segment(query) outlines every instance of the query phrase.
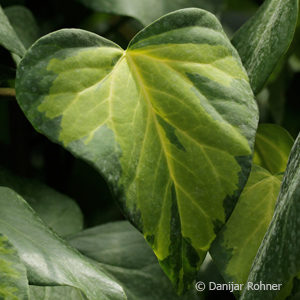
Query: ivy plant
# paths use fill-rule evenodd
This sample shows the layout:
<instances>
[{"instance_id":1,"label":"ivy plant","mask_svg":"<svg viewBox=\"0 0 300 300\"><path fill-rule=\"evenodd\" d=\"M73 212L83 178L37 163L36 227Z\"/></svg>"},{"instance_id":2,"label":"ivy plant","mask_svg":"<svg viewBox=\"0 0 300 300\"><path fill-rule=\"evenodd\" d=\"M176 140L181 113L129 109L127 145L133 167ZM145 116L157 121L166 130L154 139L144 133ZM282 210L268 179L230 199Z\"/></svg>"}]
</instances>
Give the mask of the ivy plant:
<instances>
[{"instance_id":1,"label":"ivy plant","mask_svg":"<svg viewBox=\"0 0 300 300\"><path fill-rule=\"evenodd\" d=\"M268 90L268 81L283 60L293 39L298 18L298 0L266 0L253 16L230 39L227 25L222 20L222 10L226 7L222 1L111 1L93 0L74 2L83 12L93 10L93 20L120 19L127 22L129 17L139 21L138 26L131 18L127 25L133 28L143 27L124 45L83 28L57 28L43 32L31 11L23 6L0 7L0 44L4 53L11 61L1 69L0 94L6 102L15 99L14 103L33 127L29 131L39 140L43 134L52 142L47 142L70 158L85 161L97 171L107 184L111 195L128 221L118 221L90 228L83 220L84 216L73 194L65 195L42 183L45 179L35 180L16 174L0 162L0 299L71 299L110 300L209 299L209 291L201 293L194 288L197 281L244 284L261 282L282 284L282 289L265 292L244 288L234 292L235 297L241 299L284 299L298 296L300 267L298 254L297 205L299 199L299 137L295 140L284 127L277 124L263 124L262 108L256 104L262 89ZM34 155L31 163L45 175L44 159ZM92 199L97 205L102 199ZM22 166L17 173L25 173ZM237 6L228 1L227 6ZM52 168L59 168L55 161Z\"/></svg>"}]
</instances>

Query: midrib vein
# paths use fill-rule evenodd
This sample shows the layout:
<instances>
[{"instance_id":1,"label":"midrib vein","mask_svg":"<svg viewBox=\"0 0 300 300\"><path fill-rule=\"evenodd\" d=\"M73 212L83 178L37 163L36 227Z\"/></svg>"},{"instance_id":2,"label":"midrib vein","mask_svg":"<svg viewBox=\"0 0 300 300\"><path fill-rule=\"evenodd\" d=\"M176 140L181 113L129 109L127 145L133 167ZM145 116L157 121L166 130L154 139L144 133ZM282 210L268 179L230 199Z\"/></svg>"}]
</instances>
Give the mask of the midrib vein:
<instances>
[{"instance_id":1,"label":"midrib vein","mask_svg":"<svg viewBox=\"0 0 300 300\"><path fill-rule=\"evenodd\" d=\"M116 71L123 60L126 52L124 50L124 53L122 55L110 71L109 73L108 73L103 77L95 83L85 88L79 92L74 94L76 95L72 101L60 112L60 115L62 115L66 113L79 99L81 95L92 89L96 86L100 84L106 80L108 80L108 78L113 76L114 72L116 72Z\"/></svg>"},{"instance_id":2,"label":"midrib vein","mask_svg":"<svg viewBox=\"0 0 300 300\"><path fill-rule=\"evenodd\" d=\"M169 174L175 184L176 181L172 174L173 171L174 173L173 167L170 162L167 154L168 152L164 143L163 142L163 136L157 120L157 118L154 112L154 110L152 106L151 101L147 92L144 86L145 86L144 82L142 78L142 77L129 53L127 53L126 57L127 57L129 65L133 70L136 76L137 81L146 101L150 115L151 115L160 141L168 167L168 169L172 172L169 172Z\"/></svg>"},{"instance_id":3,"label":"midrib vein","mask_svg":"<svg viewBox=\"0 0 300 300\"><path fill-rule=\"evenodd\" d=\"M169 175L172 180L173 181L178 195L178 189L182 191L195 205L197 203L196 202L188 192L179 184L174 176L175 172L173 166L171 161L170 163L169 153L168 155L169 152L164 142L163 143L164 138L159 124L152 105L150 97L145 88L145 84L141 75L135 64L134 60L133 59L130 55L131 54L127 53L126 57L128 61L128 65L132 68L136 76L138 83L146 101L149 110L153 120L160 142L166 161L169 171ZM206 218L210 219L206 212L203 209L200 205L196 205L201 211ZM177 206L179 210L180 221L182 225L182 218L180 215L180 204L177 196L176 198L177 202Z\"/></svg>"}]
</instances>

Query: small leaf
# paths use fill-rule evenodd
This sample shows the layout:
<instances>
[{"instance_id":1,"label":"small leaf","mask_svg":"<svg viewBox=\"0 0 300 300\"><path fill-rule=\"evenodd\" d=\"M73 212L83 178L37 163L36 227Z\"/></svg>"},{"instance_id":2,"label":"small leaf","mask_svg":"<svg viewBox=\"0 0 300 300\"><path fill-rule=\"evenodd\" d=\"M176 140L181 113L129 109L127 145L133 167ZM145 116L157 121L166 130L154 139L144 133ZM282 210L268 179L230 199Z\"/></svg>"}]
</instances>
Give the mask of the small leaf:
<instances>
[{"instance_id":1,"label":"small leaf","mask_svg":"<svg viewBox=\"0 0 300 300\"><path fill-rule=\"evenodd\" d=\"M17 251L9 241L6 236L0 234L0 299L7 300L28 300L29 292L25 266L21 262L19 257Z\"/></svg>"},{"instance_id":2,"label":"small leaf","mask_svg":"<svg viewBox=\"0 0 300 300\"><path fill-rule=\"evenodd\" d=\"M21 57L23 56L26 50L15 31L11 25L1 6L0 7L0 46L2 46L13 53L16 54Z\"/></svg>"},{"instance_id":3,"label":"small leaf","mask_svg":"<svg viewBox=\"0 0 300 300\"><path fill-rule=\"evenodd\" d=\"M34 285L66 285L76 287L85 293L90 300L108 299L113 300L122 299L126 299L123 289L100 269L95 267L92 262L70 247L54 233L38 218L34 212L20 196L8 188L0 187L0 232L5 234L17 249L21 259L27 269L28 278L30 283Z\"/></svg>"},{"instance_id":4,"label":"small leaf","mask_svg":"<svg viewBox=\"0 0 300 300\"><path fill-rule=\"evenodd\" d=\"M23 6L10 6L6 8L5 7L4 12L8 19L10 23L20 40L26 49L30 47L39 37L39 29L34 17L29 9Z\"/></svg>"},{"instance_id":5,"label":"small leaf","mask_svg":"<svg viewBox=\"0 0 300 300\"><path fill-rule=\"evenodd\" d=\"M184 296L177 296L170 282L161 269L154 254L141 235L129 222L122 221L107 224L89 229L70 237L69 241L71 245L87 256L99 262L102 268L115 277L120 283L124 289L129 300L159 300L163 299L168 300L185 300L200 299L192 291Z\"/></svg>"},{"instance_id":6,"label":"small leaf","mask_svg":"<svg viewBox=\"0 0 300 300\"><path fill-rule=\"evenodd\" d=\"M293 145L294 141L291 135L283 128L277 125L273 124L260 124L257 131L255 145L254 155L253 159L253 163L261 166L273 174L280 173L285 171L291 149Z\"/></svg>"},{"instance_id":7,"label":"small leaf","mask_svg":"<svg viewBox=\"0 0 300 300\"><path fill-rule=\"evenodd\" d=\"M186 289L193 281L206 253L220 228L231 212L249 174L253 144L257 123L257 109L248 80L237 53L224 33L217 19L210 13L197 9L184 9L167 15L143 30L132 40L127 50L123 50L115 44L96 35L82 30L61 30L41 38L28 52L18 68L16 86L18 102L35 128L80 157L91 163L107 180L126 215L144 235L156 254L162 267L180 292Z\"/></svg>"},{"instance_id":8,"label":"small leaf","mask_svg":"<svg viewBox=\"0 0 300 300\"><path fill-rule=\"evenodd\" d=\"M300 134L293 147L276 205L274 216L267 232L262 242L253 264L248 278L248 282L258 283L261 281L265 283L283 284L282 288L300 273L300 233L299 229L300 225L300 220L299 216L300 212ZM275 290L270 290L266 292L263 290L254 290L248 289L243 291L241 299L246 300L274 299L279 292Z\"/></svg>"},{"instance_id":9,"label":"small leaf","mask_svg":"<svg viewBox=\"0 0 300 300\"><path fill-rule=\"evenodd\" d=\"M79 207L72 199L56 191L37 181L16 176L4 168L0 167L0 186L5 186L12 189L22 196L37 213L46 224L57 233L62 236L64 236L78 232L83 229L83 217Z\"/></svg>"},{"instance_id":10,"label":"small leaf","mask_svg":"<svg viewBox=\"0 0 300 300\"><path fill-rule=\"evenodd\" d=\"M233 37L232 42L238 51L248 74L252 88L255 94L259 92L269 77L282 56L286 52L289 47L293 37L297 22L298 12L298 0L265 0L254 16L242 26L238 32Z\"/></svg>"},{"instance_id":11,"label":"small leaf","mask_svg":"<svg viewBox=\"0 0 300 300\"><path fill-rule=\"evenodd\" d=\"M244 284L247 280L251 266L261 242L267 230L272 218L277 197L279 193L281 183L282 175L273 175L261 167L253 165L251 173L247 183L235 208L231 216L214 242L210 252L214 261L224 278L226 282L233 282L239 284Z\"/></svg>"},{"instance_id":12,"label":"small leaf","mask_svg":"<svg viewBox=\"0 0 300 300\"><path fill-rule=\"evenodd\" d=\"M165 1L157 0L109 0L111 1L103 0L77 0L84 5L98 12L108 13L112 14L121 15L132 17L140 21L143 25L147 25L158 18L170 12L181 9L191 7L202 8L213 12L217 12L223 4L221 0L212 0L208 1L204 0L163 0Z\"/></svg>"}]
</instances>

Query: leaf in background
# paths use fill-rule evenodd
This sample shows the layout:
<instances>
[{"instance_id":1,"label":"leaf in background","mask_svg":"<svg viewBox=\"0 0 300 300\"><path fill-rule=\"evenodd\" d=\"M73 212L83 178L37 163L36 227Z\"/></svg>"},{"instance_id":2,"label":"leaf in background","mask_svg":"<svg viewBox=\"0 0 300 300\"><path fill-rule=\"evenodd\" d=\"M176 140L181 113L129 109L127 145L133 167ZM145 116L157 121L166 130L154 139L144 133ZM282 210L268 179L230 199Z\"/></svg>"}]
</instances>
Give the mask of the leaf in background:
<instances>
[{"instance_id":1,"label":"leaf in background","mask_svg":"<svg viewBox=\"0 0 300 300\"><path fill-rule=\"evenodd\" d=\"M11 6L4 9L4 13L5 13L11 25L15 31L19 38L22 43L26 49L30 47L39 37L39 29L33 15L30 10L23 6Z\"/></svg>"},{"instance_id":2,"label":"leaf in background","mask_svg":"<svg viewBox=\"0 0 300 300\"><path fill-rule=\"evenodd\" d=\"M161 269L155 256L141 234L127 221L120 221L99 226L89 229L75 235L68 240L71 245L76 248L85 255L99 262L102 268L115 277L124 289L129 300L174 300L187 299L185 300L199 299L194 290L183 296L177 296L170 282Z\"/></svg>"},{"instance_id":3,"label":"leaf in background","mask_svg":"<svg viewBox=\"0 0 300 300\"><path fill-rule=\"evenodd\" d=\"M256 95L260 91L271 74L282 55L286 52L292 41L297 22L298 12L298 0L266 0L253 17L243 25L237 33L233 36L232 42L238 51L242 60L243 64L247 71L253 91Z\"/></svg>"},{"instance_id":4,"label":"leaf in background","mask_svg":"<svg viewBox=\"0 0 300 300\"><path fill-rule=\"evenodd\" d=\"M275 211L272 221L260 247L253 264L248 278L248 282L258 283L261 281L265 283L283 284L283 287L296 277L300 272L300 233L299 229L300 225L300 220L299 216L300 212L300 134L293 147L284 177L278 199L276 204ZM259 300L275 299L278 291L270 289L267 293L263 290L254 290L248 289L243 291L241 299L246 300L254 299Z\"/></svg>"},{"instance_id":5,"label":"leaf in background","mask_svg":"<svg viewBox=\"0 0 300 300\"><path fill-rule=\"evenodd\" d=\"M259 166L253 165L249 179L233 212L229 219L218 235L210 251L210 253L214 261L226 282L231 282L243 284L247 281L251 266L261 242L267 230L272 218L276 201L281 186L282 175L273 175L266 170Z\"/></svg>"},{"instance_id":6,"label":"leaf in background","mask_svg":"<svg viewBox=\"0 0 300 300\"><path fill-rule=\"evenodd\" d=\"M163 0L165 1L157 0L111 0L109 1L105 0L77 0L84 5L96 11L100 12L127 16L132 17L140 21L143 25L147 25L155 20L160 17L170 12L181 9L185 8L192 7L200 8L208 10L212 12L217 12L223 4L222 0L212 0L208 1L204 0Z\"/></svg>"},{"instance_id":7,"label":"leaf in background","mask_svg":"<svg viewBox=\"0 0 300 300\"><path fill-rule=\"evenodd\" d=\"M260 124L257 131L255 145L254 155L253 159L253 163L261 166L266 169L273 174L280 173L285 171L291 149L293 145L294 141L291 135L284 128L274 124Z\"/></svg>"},{"instance_id":8,"label":"leaf in background","mask_svg":"<svg viewBox=\"0 0 300 300\"><path fill-rule=\"evenodd\" d=\"M250 169L252 150L257 123L257 109L248 80L237 53L230 43L216 18L208 12L197 9L185 9L167 15L140 32L131 42L128 49L124 51L115 44L94 34L80 30L62 30L41 38L27 53L17 72L17 98L26 115L36 129L62 145L76 155L90 162L107 180L129 219L143 232L168 276L181 293L191 284L216 234L231 212L248 176Z\"/></svg>"},{"instance_id":9,"label":"leaf in background","mask_svg":"<svg viewBox=\"0 0 300 300\"><path fill-rule=\"evenodd\" d=\"M1 6L0 7L0 45L2 46L11 52L21 57L23 56L26 50L10 23Z\"/></svg>"},{"instance_id":10,"label":"leaf in background","mask_svg":"<svg viewBox=\"0 0 300 300\"><path fill-rule=\"evenodd\" d=\"M83 226L83 216L77 204L70 198L56 191L37 181L16 176L10 172L1 167L0 168L0 186L5 186L11 188L23 197L37 213L44 222L59 235L64 236L75 233L82 230Z\"/></svg>"},{"instance_id":11,"label":"leaf in background","mask_svg":"<svg viewBox=\"0 0 300 300\"><path fill-rule=\"evenodd\" d=\"M90 300L109 299L109 300L126 299L123 289L100 269L93 265L92 262L70 247L53 232L38 218L34 212L20 196L8 188L0 187L0 232L6 235L17 250L22 262L26 265L29 282L34 285L66 285L76 287L85 293Z\"/></svg>"},{"instance_id":12,"label":"leaf in background","mask_svg":"<svg viewBox=\"0 0 300 300\"><path fill-rule=\"evenodd\" d=\"M29 295L28 284L25 266L21 262L16 249L13 247L5 235L0 234L0 299L7 300L27 300Z\"/></svg>"}]
</instances>

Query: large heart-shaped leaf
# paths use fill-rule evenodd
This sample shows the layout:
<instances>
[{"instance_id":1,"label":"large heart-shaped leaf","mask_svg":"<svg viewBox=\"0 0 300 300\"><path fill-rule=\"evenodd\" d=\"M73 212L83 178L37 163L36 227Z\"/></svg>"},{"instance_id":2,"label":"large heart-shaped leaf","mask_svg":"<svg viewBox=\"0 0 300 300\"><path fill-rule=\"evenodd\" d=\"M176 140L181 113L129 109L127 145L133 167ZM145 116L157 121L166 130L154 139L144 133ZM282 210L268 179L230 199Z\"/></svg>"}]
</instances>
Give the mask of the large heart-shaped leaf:
<instances>
[{"instance_id":1,"label":"large heart-shaped leaf","mask_svg":"<svg viewBox=\"0 0 300 300\"><path fill-rule=\"evenodd\" d=\"M27 300L29 295L28 283L25 266L21 262L19 257L17 251L9 241L6 236L0 234L0 299L7 300Z\"/></svg>"},{"instance_id":2,"label":"large heart-shaped leaf","mask_svg":"<svg viewBox=\"0 0 300 300\"><path fill-rule=\"evenodd\" d=\"M126 52L111 42L96 35L82 30L62 30L41 38L28 52L18 68L16 88L19 104L36 129L62 145L76 155L90 162L104 175L127 216L143 232L168 276L181 292L192 281L216 234L231 212L249 174L254 137L257 124L257 109L248 80L237 53L224 33L218 21L211 13L198 9L186 9L169 14L140 32L131 42Z\"/></svg>"},{"instance_id":3,"label":"large heart-shaped leaf","mask_svg":"<svg viewBox=\"0 0 300 300\"><path fill-rule=\"evenodd\" d=\"M253 91L257 94L261 89L269 77L282 56L287 50L293 38L297 22L298 12L298 0L265 0L263 4L252 18L242 26L240 30L233 37L232 41L239 53L246 69L248 73Z\"/></svg>"},{"instance_id":4,"label":"large heart-shaped leaf","mask_svg":"<svg viewBox=\"0 0 300 300\"><path fill-rule=\"evenodd\" d=\"M52 229L61 236L64 236L78 232L83 229L83 217L79 207L73 200L66 196L35 180L24 178L15 175L0 166L0 186L5 186L12 189L23 197L37 213L42 220Z\"/></svg>"},{"instance_id":5,"label":"large heart-shaped leaf","mask_svg":"<svg viewBox=\"0 0 300 300\"><path fill-rule=\"evenodd\" d=\"M214 12L218 11L221 6L223 5L222 0L212 0L208 1L204 0L140 0L109 0L111 1L103 0L77 0L84 5L96 11L120 15L129 16L139 20L142 24L146 25L165 14L179 9L191 7L196 7L205 9Z\"/></svg>"},{"instance_id":6,"label":"large heart-shaped leaf","mask_svg":"<svg viewBox=\"0 0 300 300\"><path fill-rule=\"evenodd\" d=\"M300 233L299 229L300 225L300 220L299 216L300 212L300 134L293 147L283 181L276 205L274 216L267 232L262 242L253 264L248 278L248 282L257 283L261 282L266 283L274 283L282 284L283 287L293 280L300 272ZM277 290L269 290L267 293L263 290L244 289L241 299L253 299L257 300L264 299L275 299L279 291Z\"/></svg>"},{"instance_id":7,"label":"large heart-shaped leaf","mask_svg":"<svg viewBox=\"0 0 300 300\"><path fill-rule=\"evenodd\" d=\"M275 204L279 193L282 177L282 175L273 175L268 171L259 166L253 165L249 179L231 216L214 242L210 252L218 268L226 281L243 284L247 281L251 266L260 245L271 221L274 211Z\"/></svg>"},{"instance_id":8,"label":"large heart-shaped leaf","mask_svg":"<svg viewBox=\"0 0 300 300\"><path fill-rule=\"evenodd\" d=\"M0 187L0 232L7 236L18 252L21 260L27 268L27 274L30 283L38 285L66 285L75 287L83 291L90 300L99 300L101 299L114 300L127 299L122 288L117 282L112 279L99 267L94 266L91 261L69 246L45 225L23 199L17 194L8 188Z\"/></svg>"}]
</instances>

